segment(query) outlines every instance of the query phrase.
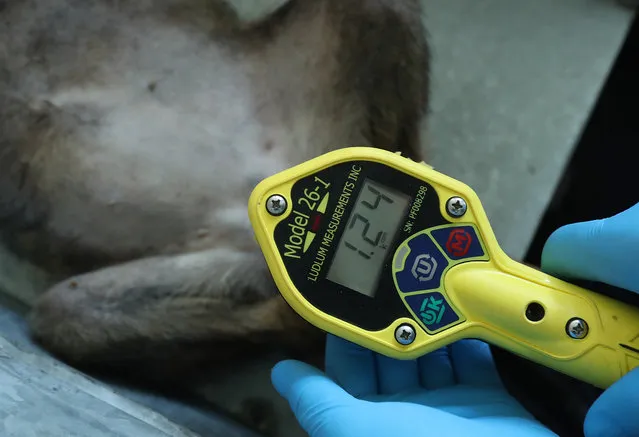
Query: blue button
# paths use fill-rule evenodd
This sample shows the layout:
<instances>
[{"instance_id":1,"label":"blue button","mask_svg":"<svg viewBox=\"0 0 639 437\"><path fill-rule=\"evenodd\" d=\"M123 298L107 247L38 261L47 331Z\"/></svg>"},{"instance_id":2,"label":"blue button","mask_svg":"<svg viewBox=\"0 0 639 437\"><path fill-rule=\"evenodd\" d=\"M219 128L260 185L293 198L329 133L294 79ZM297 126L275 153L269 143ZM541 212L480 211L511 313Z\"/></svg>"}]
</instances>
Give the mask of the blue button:
<instances>
[{"instance_id":1,"label":"blue button","mask_svg":"<svg viewBox=\"0 0 639 437\"><path fill-rule=\"evenodd\" d=\"M403 270L396 273L396 277L399 288L403 293L439 288L442 273L447 267L448 262L432 239L427 234L420 234L409 240L408 244L410 251L405 261Z\"/></svg>"},{"instance_id":2,"label":"blue button","mask_svg":"<svg viewBox=\"0 0 639 437\"><path fill-rule=\"evenodd\" d=\"M417 318L424 324L429 331L436 331L447 326L455 324L461 319L458 315L448 303L442 294L438 292L433 292L408 296L404 298Z\"/></svg>"},{"instance_id":3,"label":"blue button","mask_svg":"<svg viewBox=\"0 0 639 437\"><path fill-rule=\"evenodd\" d=\"M446 227L431 231L432 236L443 249L448 257L453 260L457 260L483 256L484 254L480 240L475 230L472 226L457 226L453 225Z\"/></svg>"}]
</instances>

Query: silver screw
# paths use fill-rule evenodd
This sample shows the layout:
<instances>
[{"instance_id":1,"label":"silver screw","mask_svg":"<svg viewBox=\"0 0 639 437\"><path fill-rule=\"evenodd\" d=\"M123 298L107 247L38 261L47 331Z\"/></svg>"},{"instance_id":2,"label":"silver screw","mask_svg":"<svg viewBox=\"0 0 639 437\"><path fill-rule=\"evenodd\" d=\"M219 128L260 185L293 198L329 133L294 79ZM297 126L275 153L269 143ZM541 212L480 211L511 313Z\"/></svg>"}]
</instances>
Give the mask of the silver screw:
<instances>
[{"instance_id":1,"label":"silver screw","mask_svg":"<svg viewBox=\"0 0 639 437\"><path fill-rule=\"evenodd\" d=\"M266 207L268 212L272 215L277 216L282 214L286 211L287 207L287 203L286 199L282 196L277 194L269 197L266 203Z\"/></svg>"},{"instance_id":2,"label":"silver screw","mask_svg":"<svg viewBox=\"0 0 639 437\"><path fill-rule=\"evenodd\" d=\"M566 326L566 330L569 336L575 339L582 339L586 337L589 330L588 325L584 319L578 318L574 318L569 320Z\"/></svg>"},{"instance_id":3,"label":"silver screw","mask_svg":"<svg viewBox=\"0 0 639 437\"><path fill-rule=\"evenodd\" d=\"M414 329L411 325L407 324L402 324L396 328L395 333L395 338L397 342L403 345L408 345L412 343L416 337L416 333Z\"/></svg>"},{"instance_id":4,"label":"silver screw","mask_svg":"<svg viewBox=\"0 0 639 437\"><path fill-rule=\"evenodd\" d=\"M454 217L460 217L465 214L467 210L467 206L466 202L463 198L456 196L450 198L447 202L446 207L449 214Z\"/></svg>"}]
</instances>

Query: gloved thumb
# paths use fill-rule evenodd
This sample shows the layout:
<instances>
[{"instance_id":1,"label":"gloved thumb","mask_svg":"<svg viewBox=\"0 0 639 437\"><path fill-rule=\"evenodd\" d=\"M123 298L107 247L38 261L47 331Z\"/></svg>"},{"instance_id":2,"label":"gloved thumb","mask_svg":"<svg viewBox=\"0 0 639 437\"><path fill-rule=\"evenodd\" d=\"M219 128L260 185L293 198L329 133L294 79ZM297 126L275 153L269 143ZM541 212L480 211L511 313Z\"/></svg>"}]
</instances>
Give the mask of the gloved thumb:
<instances>
[{"instance_id":1,"label":"gloved thumb","mask_svg":"<svg viewBox=\"0 0 639 437\"><path fill-rule=\"evenodd\" d=\"M322 372L308 364L293 360L284 360L275 365L271 373L271 380L278 393L288 401L293 412L302 428L311 435L316 435L316 429L324 428L330 424L333 413L355 401L353 397Z\"/></svg>"},{"instance_id":2,"label":"gloved thumb","mask_svg":"<svg viewBox=\"0 0 639 437\"><path fill-rule=\"evenodd\" d=\"M624 212L608 218L571 224L561 227L549 237L542 252L541 269L546 273L567 279L573 278L600 282L639 293L639 278L637 274L637 259L639 259L639 233L637 229L639 222L639 203Z\"/></svg>"},{"instance_id":3,"label":"gloved thumb","mask_svg":"<svg viewBox=\"0 0 639 437\"><path fill-rule=\"evenodd\" d=\"M586 437L634 437L639 436L639 369L638 367L621 378L607 389L595 402L588 411L584 425L584 432Z\"/></svg>"}]
</instances>

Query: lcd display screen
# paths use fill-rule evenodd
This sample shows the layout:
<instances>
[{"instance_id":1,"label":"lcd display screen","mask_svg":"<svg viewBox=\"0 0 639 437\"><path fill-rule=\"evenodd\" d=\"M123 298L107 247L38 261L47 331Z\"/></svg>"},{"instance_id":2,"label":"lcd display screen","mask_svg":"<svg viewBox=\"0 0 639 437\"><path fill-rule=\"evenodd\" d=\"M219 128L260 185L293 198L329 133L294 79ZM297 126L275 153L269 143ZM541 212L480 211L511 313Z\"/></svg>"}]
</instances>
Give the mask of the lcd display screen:
<instances>
[{"instance_id":1,"label":"lcd display screen","mask_svg":"<svg viewBox=\"0 0 639 437\"><path fill-rule=\"evenodd\" d=\"M409 196L366 178L364 181L354 207L346 222L345 228L338 244L335 255L327 274L327 279L365 295L373 297L375 293L385 258L401 224L411 200Z\"/></svg>"}]
</instances>

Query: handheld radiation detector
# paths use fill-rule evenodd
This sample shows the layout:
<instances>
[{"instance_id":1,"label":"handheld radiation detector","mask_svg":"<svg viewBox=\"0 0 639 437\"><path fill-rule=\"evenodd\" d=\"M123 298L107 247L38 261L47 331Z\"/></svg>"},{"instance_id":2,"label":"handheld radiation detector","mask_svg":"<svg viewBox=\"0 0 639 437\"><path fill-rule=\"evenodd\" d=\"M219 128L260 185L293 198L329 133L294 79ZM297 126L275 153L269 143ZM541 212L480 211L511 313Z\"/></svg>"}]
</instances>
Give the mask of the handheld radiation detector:
<instances>
[{"instance_id":1,"label":"handheld radiation detector","mask_svg":"<svg viewBox=\"0 0 639 437\"><path fill-rule=\"evenodd\" d=\"M604 389L639 364L639 308L566 282L512 260L499 247L479 198L470 187L429 167L395 153L371 147L353 147L333 151L269 177L258 184L249 199L249 214L256 238L282 296L297 313L316 327L389 357L411 360L461 339L476 338L497 345L523 357Z\"/></svg>"}]
</instances>

